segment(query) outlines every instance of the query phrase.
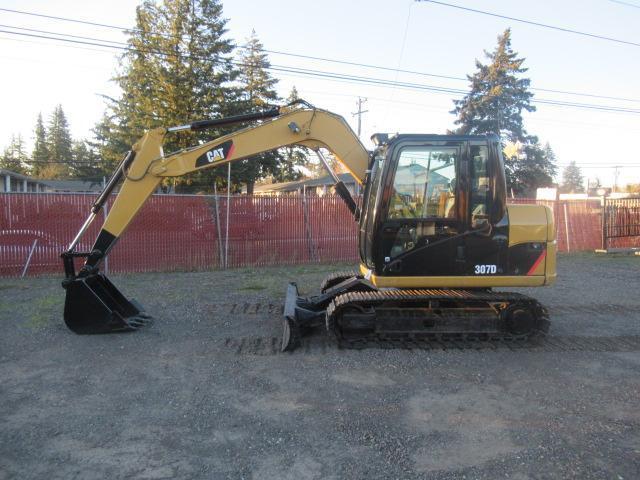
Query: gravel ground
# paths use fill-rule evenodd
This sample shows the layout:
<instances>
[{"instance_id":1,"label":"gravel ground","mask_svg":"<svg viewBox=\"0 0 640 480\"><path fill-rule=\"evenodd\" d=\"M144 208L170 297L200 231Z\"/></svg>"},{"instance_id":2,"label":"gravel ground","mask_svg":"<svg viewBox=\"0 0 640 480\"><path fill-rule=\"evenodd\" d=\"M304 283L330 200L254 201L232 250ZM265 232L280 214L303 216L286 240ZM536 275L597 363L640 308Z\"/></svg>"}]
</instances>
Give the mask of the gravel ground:
<instances>
[{"instance_id":1,"label":"gravel ground","mask_svg":"<svg viewBox=\"0 0 640 480\"><path fill-rule=\"evenodd\" d=\"M0 279L0 479L186 478L227 479L414 479L544 479L549 478L640 479L640 347L605 351L476 351L340 350L320 333L293 354L276 353L281 327L281 307L287 280L297 280L302 293L312 293L325 275L341 265L236 270L226 272L147 274L111 277L124 293L139 299L156 318L155 325L133 334L77 337L62 325L63 292L57 278ZM560 256L558 285L529 291L550 308L552 336L607 337L640 335L640 302L637 293L640 257Z\"/></svg>"}]
</instances>

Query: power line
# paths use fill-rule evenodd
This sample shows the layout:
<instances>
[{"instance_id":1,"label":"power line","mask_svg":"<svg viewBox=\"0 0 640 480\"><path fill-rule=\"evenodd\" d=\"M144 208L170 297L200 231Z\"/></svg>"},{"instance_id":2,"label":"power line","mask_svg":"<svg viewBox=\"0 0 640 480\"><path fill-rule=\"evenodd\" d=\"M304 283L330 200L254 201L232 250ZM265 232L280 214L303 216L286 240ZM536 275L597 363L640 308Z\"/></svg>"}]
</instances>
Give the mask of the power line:
<instances>
[{"instance_id":1,"label":"power line","mask_svg":"<svg viewBox=\"0 0 640 480\"><path fill-rule=\"evenodd\" d=\"M130 29L123 27L119 27L112 25L76 19L43 14L42 13L30 12L19 10L4 8L0 8L0 11L25 15L56 20L88 25L121 30L130 31L134 31Z\"/></svg>"},{"instance_id":2,"label":"power line","mask_svg":"<svg viewBox=\"0 0 640 480\"><path fill-rule=\"evenodd\" d=\"M468 81L467 77L461 77L437 74L418 71L413 70L399 69L377 65L320 57L279 51L264 49L265 52L277 55L281 55L326 62L381 70L423 76L460 81ZM577 96L581 96L629 102L640 103L640 99L631 99L622 97L606 96L602 95L562 90L542 88L540 87L531 87L531 90Z\"/></svg>"},{"instance_id":3,"label":"power line","mask_svg":"<svg viewBox=\"0 0 640 480\"><path fill-rule=\"evenodd\" d=\"M460 81L467 81L467 78L454 76L437 74L382 66L315 56L294 53L275 50L262 49L267 53L319 61L383 70L387 71ZM96 26L128 32L141 32L141 30L107 24L93 22L65 17L55 16L4 8L0 8L0 11L5 11L20 14L51 19L89 25ZM562 94L623 101L636 102L640 102L640 100L569 91L535 87L531 87L531 90ZM180 38L179 36L157 32L145 32L154 35L161 36L167 38ZM57 35L65 35L52 32L40 31L40 33L49 33ZM22 27L9 27L10 28L28 30ZM123 43L107 40L102 40L111 43ZM247 47L241 46L235 48L244 49ZM447 5L441 2L432 2ZM456 8L465 8L456 6ZM37 31L32 28L31 31Z\"/></svg>"},{"instance_id":4,"label":"power line","mask_svg":"<svg viewBox=\"0 0 640 480\"><path fill-rule=\"evenodd\" d=\"M111 43L123 46L128 46L128 44L124 42L108 40L109 39L97 39L93 37L88 37L69 34L65 33L61 33L44 30L28 28L24 27L18 27L10 25L0 24L0 28L9 28L13 29L44 34L54 35L77 39L88 40L94 40L109 43Z\"/></svg>"},{"instance_id":5,"label":"power line","mask_svg":"<svg viewBox=\"0 0 640 480\"><path fill-rule=\"evenodd\" d=\"M583 36L638 47L640 47L640 43L633 42L600 35L575 30L564 27L560 27L542 23L508 16L457 5L443 2L436 0L416 0L419 2L431 3L466 11L504 19L531 25Z\"/></svg>"},{"instance_id":6,"label":"power line","mask_svg":"<svg viewBox=\"0 0 640 480\"><path fill-rule=\"evenodd\" d=\"M640 5L634 4L619 0L608 0L611 2L627 6L640 9Z\"/></svg>"},{"instance_id":7,"label":"power line","mask_svg":"<svg viewBox=\"0 0 640 480\"><path fill-rule=\"evenodd\" d=\"M569 121L563 121L541 117L537 115L527 118L527 122L532 122L546 124L550 123L567 125L579 127L590 127L596 129L607 128L618 129L622 128L620 124L606 123L608 124L600 123L596 124L592 123ZM429 110L436 111L441 111L442 107L435 106L437 105L421 103L413 101L391 100L386 98L371 96L367 96L368 100L390 103L400 105L405 105L419 111ZM358 94L342 93L314 90L310 90L305 88L303 92L323 96L358 98Z\"/></svg>"},{"instance_id":8,"label":"power line","mask_svg":"<svg viewBox=\"0 0 640 480\"><path fill-rule=\"evenodd\" d=\"M394 73L394 81L395 83L398 79L399 72L404 54L406 43L407 36L409 29L410 22L411 16L411 9L413 6L412 2L409 7L404 29L401 46L399 58L397 67ZM389 96L390 100L393 100L395 92L395 87L393 87Z\"/></svg>"},{"instance_id":9,"label":"power line","mask_svg":"<svg viewBox=\"0 0 640 480\"><path fill-rule=\"evenodd\" d=\"M294 67L276 65L272 65L267 70L335 80L360 83L388 87L395 87L458 95L464 95L468 93L466 90L407 82L398 82L385 79L368 77ZM93 41L54 37L38 34L0 30L0 33L4 33L39 38L49 40L66 42L76 44L89 45L139 53L144 53L169 57L188 58L199 58L194 56L172 52L165 52L101 43L102 40L89 37L83 37ZM537 103L555 106L588 109L600 111L635 114L640 114L640 110L612 106L571 102L565 102L548 99L533 99L531 103ZM245 66L243 63L227 59L229 63L238 66Z\"/></svg>"}]
</instances>

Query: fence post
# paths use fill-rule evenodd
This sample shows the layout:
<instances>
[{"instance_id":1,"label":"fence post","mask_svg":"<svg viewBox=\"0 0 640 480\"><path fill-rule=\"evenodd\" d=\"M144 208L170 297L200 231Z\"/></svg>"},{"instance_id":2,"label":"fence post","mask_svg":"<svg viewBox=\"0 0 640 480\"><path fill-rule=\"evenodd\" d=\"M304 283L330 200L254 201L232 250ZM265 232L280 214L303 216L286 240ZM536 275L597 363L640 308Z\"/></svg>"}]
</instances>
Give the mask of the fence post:
<instances>
[{"instance_id":1,"label":"fence post","mask_svg":"<svg viewBox=\"0 0 640 480\"><path fill-rule=\"evenodd\" d=\"M310 224L308 216L308 212L306 199L306 195L303 193L302 197L303 213L303 218L305 234L307 241L308 250L309 258L311 262L315 262L315 257L313 241L311 234Z\"/></svg>"},{"instance_id":2,"label":"fence post","mask_svg":"<svg viewBox=\"0 0 640 480\"><path fill-rule=\"evenodd\" d=\"M228 252L229 230L230 201L231 197L230 198L231 180L231 164L229 161L227 172L227 191L226 226L225 247L224 264L224 268L227 269L228 267Z\"/></svg>"},{"instance_id":3,"label":"fence post","mask_svg":"<svg viewBox=\"0 0 640 480\"><path fill-rule=\"evenodd\" d=\"M221 230L220 226L219 203L218 199L217 186L214 180L214 203L216 218L216 224L217 238L219 257L218 263L218 267L222 267L223 258L224 256L222 242Z\"/></svg>"},{"instance_id":4,"label":"fence post","mask_svg":"<svg viewBox=\"0 0 640 480\"><path fill-rule=\"evenodd\" d=\"M601 242L603 250L607 250L607 214L606 195L602 197L602 203L601 201L602 207L601 222L602 230L602 237Z\"/></svg>"},{"instance_id":5,"label":"fence post","mask_svg":"<svg viewBox=\"0 0 640 480\"><path fill-rule=\"evenodd\" d=\"M567 247L567 253L570 253L570 246L569 225L569 218L567 212L567 204L566 200L563 204L564 214L565 232Z\"/></svg>"}]
</instances>

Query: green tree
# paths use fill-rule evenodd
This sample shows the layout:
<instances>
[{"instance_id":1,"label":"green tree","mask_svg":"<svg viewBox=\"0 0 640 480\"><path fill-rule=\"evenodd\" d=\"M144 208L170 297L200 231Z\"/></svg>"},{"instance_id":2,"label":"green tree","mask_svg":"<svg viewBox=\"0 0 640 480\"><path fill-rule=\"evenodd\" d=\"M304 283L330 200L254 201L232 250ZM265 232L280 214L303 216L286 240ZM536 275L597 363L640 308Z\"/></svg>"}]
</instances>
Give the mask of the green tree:
<instances>
[{"instance_id":1,"label":"green tree","mask_svg":"<svg viewBox=\"0 0 640 480\"><path fill-rule=\"evenodd\" d=\"M0 159L0 168L23 174L27 173L27 165L28 157L22 137L19 135L12 135L10 144L5 149Z\"/></svg>"},{"instance_id":2,"label":"green tree","mask_svg":"<svg viewBox=\"0 0 640 480\"><path fill-rule=\"evenodd\" d=\"M241 51L239 58L239 74L238 79L241 89L241 99L240 103L245 111L251 111L258 110L279 100L275 88L279 80L272 77L268 70L271 66L266 53L254 30ZM270 175L277 181L282 181L288 178L288 174L294 174L289 167L281 168L283 163L283 156L277 151L263 153L234 164L232 168L232 176L235 182L246 184L247 194L252 194L256 179Z\"/></svg>"},{"instance_id":3,"label":"green tree","mask_svg":"<svg viewBox=\"0 0 640 480\"><path fill-rule=\"evenodd\" d=\"M493 52L484 52L490 63L484 64L476 60L477 71L467 77L470 82L470 91L460 100L454 100L455 108L450 112L457 115L456 125L460 125L456 132L463 134L482 134L492 132L500 135L503 139L511 141L527 141L527 135L523 124L522 111L534 112L536 108L530 104L533 94L529 91L530 79L519 77L529 69L523 67L524 58L518 58L518 54L511 49L511 32L508 28L498 38L498 43Z\"/></svg>"},{"instance_id":4,"label":"green tree","mask_svg":"<svg viewBox=\"0 0 640 480\"><path fill-rule=\"evenodd\" d=\"M281 160L277 174L274 178L275 181L280 182L297 180L303 177L302 170L311 171L314 165L309 159L308 150L298 146L290 146L282 149L281 154ZM296 88L294 85L286 101L288 105L300 99Z\"/></svg>"},{"instance_id":5,"label":"green tree","mask_svg":"<svg viewBox=\"0 0 640 480\"><path fill-rule=\"evenodd\" d=\"M555 155L549 143L546 143L544 147L540 145L536 137L528 137L529 142L523 145L519 153L509 158L505 158L505 168L507 175L507 183L508 189L520 195L531 196L535 196L537 188L548 187L553 186L553 177L555 176L557 169L555 162Z\"/></svg>"},{"instance_id":6,"label":"green tree","mask_svg":"<svg viewBox=\"0 0 640 480\"><path fill-rule=\"evenodd\" d=\"M470 92L460 100L454 100L455 109L450 112L457 115L456 123L457 127L456 134L478 134L495 133L499 135L503 144L510 142L517 142L521 145L520 152L505 159L505 163L508 188L517 193L531 195L537 188L551 185L556 171L554 154L550 146L541 147L536 136L528 134L525 128L522 115L523 111L532 112L536 109L531 103L530 80L522 76L528 69L523 66L525 59L521 57L511 48L511 32L509 28L499 36L496 48L491 53L484 51L489 62L484 64L476 59L477 72L466 77L470 80Z\"/></svg>"},{"instance_id":7,"label":"green tree","mask_svg":"<svg viewBox=\"0 0 640 480\"><path fill-rule=\"evenodd\" d=\"M565 193L580 193L584 192L584 179L582 173L580 169L577 165L575 161L571 161L568 166L565 167L563 171L562 180L561 191Z\"/></svg>"},{"instance_id":8,"label":"green tree","mask_svg":"<svg viewBox=\"0 0 640 480\"><path fill-rule=\"evenodd\" d=\"M238 91L232 84L237 74L230 56L234 47L227 37L226 20L222 16L222 6L219 0L165 0L161 2L146 0L136 9L136 25L129 35L128 43L130 48L121 59L120 72L115 79L121 90L119 98L106 98L109 107L103 118L94 130L96 147L105 161L113 167L136 140L147 130L160 126L180 125L193 120L219 117L237 112ZM196 144L200 141L224 133L220 130L198 134L190 132L167 135L164 151L169 152ZM190 185L212 185L214 174L208 170L177 180L178 185L188 189Z\"/></svg>"},{"instance_id":9,"label":"green tree","mask_svg":"<svg viewBox=\"0 0 640 480\"><path fill-rule=\"evenodd\" d=\"M74 178L90 181L97 183L101 183L104 176L108 176L113 172L108 172L100 159L98 154L87 140L73 141L72 152L72 159L70 163L70 175Z\"/></svg>"},{"instance_id":10,"label":"green tree","mask_svg":"<svg viewBox=\"0 0 640 480\"><path fill-rule=\"evenodd\" d=\"M32 151L30 162L30 171L32 175L39 177L41 172L49 162L49 150L47 144L47 135L41 114L39 112L34 130L34 147Z\"/></svg>"},{"instance_id":11,"label":"green tree","mask_svg":"<svg viewBox=\"0 0 640 480\"><path fill-rule=\"evenodd\" d=\"M46 135L46 143L49 156L49 168L40 171L46 173L48 178L56 178L66 176L70 173L69 166L72 160L72 140L67 119L61 105L57 105L51 115Z\"/></svg>"}]
</instances>

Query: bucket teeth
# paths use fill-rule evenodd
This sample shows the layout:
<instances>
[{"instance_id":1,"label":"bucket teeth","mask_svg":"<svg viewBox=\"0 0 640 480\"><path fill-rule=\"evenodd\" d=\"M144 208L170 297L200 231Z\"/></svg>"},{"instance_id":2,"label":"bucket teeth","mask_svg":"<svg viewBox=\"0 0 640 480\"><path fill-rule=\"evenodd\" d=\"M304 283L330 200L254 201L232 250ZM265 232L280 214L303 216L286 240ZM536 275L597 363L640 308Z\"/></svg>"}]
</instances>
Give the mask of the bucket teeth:
<instances>
[{"instance_id":1,"label":"bucket teeth","mask_svg":"<svg viewBox=\"0 0 640 480\"><path fill-rule=\"evenodd\" d=\"M128 326L132 330L136 330L142 327L150 325L153 323L153 318L150 316L145 314L143 315L139 315L125 320Z\"/></svg>"}]
</instances>

